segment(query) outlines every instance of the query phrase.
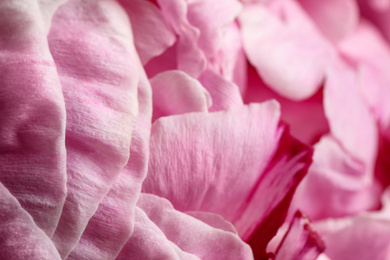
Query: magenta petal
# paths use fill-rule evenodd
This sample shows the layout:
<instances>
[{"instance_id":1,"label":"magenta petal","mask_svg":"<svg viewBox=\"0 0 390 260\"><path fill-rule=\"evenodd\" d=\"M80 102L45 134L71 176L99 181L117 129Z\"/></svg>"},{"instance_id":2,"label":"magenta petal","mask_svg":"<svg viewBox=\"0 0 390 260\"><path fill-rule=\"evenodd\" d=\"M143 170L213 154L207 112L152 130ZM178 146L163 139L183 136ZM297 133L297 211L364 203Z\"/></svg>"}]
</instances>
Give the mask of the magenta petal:
<instances>
[{"instance_id":1,"label":"magenta petal","mask_svg":"<svg viewBox=\"0 0 390 260\"><path fill-rule=\"evenodd\" d=\"M136 203L140 193L142 183L146 175L148 162L149 150L149 139L151 124L151 114L152 110L151 89L149 82L144 73L142 73L138 88L139 114L137 118L136 126L132 134L130 150L130 158L128 163L113 185L110 191L104 198L93 217L89 220L88 225L75 249L70 254L67 259L115 259L128 240L134 228L134 218Z\"/></svg>"},{"instance_id":2,"label":"magenta petal","mask_svg":"<svg viewBox=\"0 0 390 260\"><path fill-rule=\"evenodd\" d=\"M31 216L23 209L19 203L4 186L0 182L0 259L9 260L19 260L23 259L34 260L61 260L60 256L51 240L46 235L35 223Z\"/></svg>"},{"instance_id":3,"label":"magenta petal","mask_svg":"<svg viewBox=\"0 0 390 260\"><path fill-rule=\"evenodd\" d=\"M60 83L55 65L49 51L46 34L50 25L51 15L62 1L52 1L51 6L40 6L38 1L27 0L23 1L3 0L0 5L0 113L0 181L18 200L21 205L32 217L37 225L49 236L53 234L60 218L66 194L66 161L65 138L65 106Z\"/></svg>"},{"instance_id":4,"label":"magenta petal","mask_svg":"<svg viewBox=\"0 0 390 260\"><path fill-rule=\"evenodd\" d=\"M266 83L281 95L290 99L297 100L301 100L309 97L315 93L321 85L331 52L329 46L318 32L305 13L294 1L287 0L285 1L271 1L268 8L264 5L260 4L248 5L240 15L239 18L243 37L244 47L249 61L257 70Z\"/></svg>"},{"instance_id":5,"label":"magenta petal","mask_svg":"<svg viewBox=\"0 0 390 260\"><path fill-rule=\"evenodd\" d=\"M324 243L316 232L311 228L310 222L308 218L302 215L302 213L298 211L291 222L288 230L275 253L275 260L292 260L296 259L305 260L314 260L324 251L325 247Z\"/></svg>"},{"instance_id":6,"label":"magenta petal","mask_svg":"<svg viewBox=\"0 0 390 260\"><path fill-rule=\"evenodd\" d=\"M336 42L344 37L354 30L357 25L359 18L359 10L358 5L356 0L329 0L325 1L305 0L298 0L298 1L316 24L320 30L326 37L332 41Z\"/></svg>"},{"instance_id":7,"label":"magenta petal","mask_svg":"<svg viewBox=\"0 0 390 260\"><path fill-rule=\"evenodd\" d=\"M151 79L150 82L152 86L153 94L153 121L159 117L194 112L207 112L212 103L210 95L204 87L196 80L192 78L185 73L184 72L175 70L176 71L168 71L158 74Z\"/></svg>"},{"instance_id":8,"label":"magenta petal","mask_svg":"<svg viewBox=\"0 0 390 260\"><path fill-rule=\"evenodd\" d=\"M132 40L131 29L127 15L118 3L111 1L89 1L71 1L61 7L55 14L49 38L50 49L56 63L64 92L67 115L66 140L67 155L68 194L60 221L53 239L62 257L66 257L75 246L90 219L129 159L131 134L138 111L137 94L137 86L139 78L139 63Z\"/></svg>"},{"instance_id":9,"label":"magenta petal","mask_svg":"<svg viewBox=\"0 0 390 260\"><path fill-rule=\"evenodd\" d=\"M210 226L199 220L179 211L175 210L171 204L166 200L150 194L141 194L138 205L148 216L163 232L167 238L179 247L182 251L195 255L203 260L226 259L230 259L234 260L239 259L245 260L253 259L252 251L249 246L242 241L236 234Z\"/></svg>"},{"instance_id":10,"label":"magenta petal","mask_svg":"<svg viewBox=\"0 0 390 260\"><path fill-rule=\"evenodd\" d=\"M150 59L161 54L169 47L173 45L176 40L175 34L167 23L158 7L152 3L144 0L120 0L120 2L128 14L130 18L134 36L134 40L135 46L142 62L142 64L146 64Z\"/></svg>"}]
</instances>

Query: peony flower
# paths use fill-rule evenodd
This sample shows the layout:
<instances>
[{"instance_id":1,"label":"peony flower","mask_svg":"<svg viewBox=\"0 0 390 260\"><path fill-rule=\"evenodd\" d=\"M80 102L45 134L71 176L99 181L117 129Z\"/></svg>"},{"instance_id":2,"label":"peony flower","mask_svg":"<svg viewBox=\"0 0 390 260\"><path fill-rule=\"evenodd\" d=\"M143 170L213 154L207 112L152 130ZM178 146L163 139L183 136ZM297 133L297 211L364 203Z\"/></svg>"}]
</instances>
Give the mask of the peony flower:
<instances>
[{"instance_id":1,"label":"peony flower","mask_svg":"<svg viewBox=\"0 0 390 260\"><path fill-rule=\"evenodd\" d=\"M390 52L384 15L390 7L386 1L333 0L324 2L301 0L240 1L236 0L33 0L3 0L0 4L0 90L0 259L195 259L282 259L387 259L390 230L388 211L388 169L390 108L388 104Z\"/></svg>"}]
</instances>

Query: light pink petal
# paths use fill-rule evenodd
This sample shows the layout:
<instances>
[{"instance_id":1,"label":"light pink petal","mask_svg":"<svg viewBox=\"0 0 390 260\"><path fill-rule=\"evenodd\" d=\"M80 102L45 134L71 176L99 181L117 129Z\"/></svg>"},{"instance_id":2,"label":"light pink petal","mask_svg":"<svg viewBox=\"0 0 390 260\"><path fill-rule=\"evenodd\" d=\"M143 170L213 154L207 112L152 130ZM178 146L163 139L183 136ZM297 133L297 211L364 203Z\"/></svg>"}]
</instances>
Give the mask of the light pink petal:
<instances>
[{"instance_id":1,"label":"light pink petal","mask_svg":"<svg viewBox=\"0 0 390 260\"><path fill-rule=\"evenodd\" d=\"M56 63L59 73L65 98L67 115L66 143L67 153L68 194L60 221L53 239L62 257L66 257L75 246L90 219L129 159L131 134L136 116L138 112L137 93L137 87L139 75L139 63L132 40L131 29L126 13L117 2L88 0L89 1L71 1L61 7L55 14L49 38L50 49Z\"/></svg>"},{"instance_id":2,"label":"light pink petal","mask_svg":"<svg viewBox=\"0 0 390 260\"><path fill-rule=\"evenodd\" d=\"M378 137L376 124L374 118L371 114L367 105L362 99L358 86L357 76L355 72L344 64L339 61L334 61L332 65L328 70L324 91L324 108L326 117L327 117L332 135L339 141L349 154L362 162L364 167L363 171L367 173L366 178L372 177L374 163L378 146L377 141Z\"/></svg>"},{"instance_id":3,"label":"light pink petal","mask_svg":"<svg viewBox=\"0 0 390 260\"><path fill-rule=\"evenodd\" d=\"M88 225L75 249L70 254L67 259L89 259L93 260L102 259L115 259L128 240L134 228L134 218L136 203L138 199L142 183L146 176L147 170L149 151L149 139L151 124L152 105L151 88L148 80L142 71L138 89L139 113L137 118L135 130L132 133L132 137L130 149L130 158L128 163L113 185L110 191L104 198L94 216L89 220Z\"/></svg>"},{"instance_id":4,"label":"light pink petal","mask_svg":"<svg viewBox=\"0 0 390 260\"><path fill-rule=\"evenodd\" d=\"M351 62L358 68L359 86L366 101L370 106L380 124L381 128L386 128L390 126L390 96L390 76L388 72L390 65L390 49L388 44L378 30L373 25L366 21L362 21L354 32L352 33L339 44L340 52Z\"/></svg>"},{"instance_id":5,"label":"light pink petal","mask_svg":"<svg viewBox=\"0 0 390 260\"><path fill-rule=\"evenodd\" d=\"M329 136L324 136L316 146L313 158L313 163L309 170L309 172L298 188L293 200L291 211L299 209L306 214L313 220L322 219L330 217L340 217L355 214L364 210L376 209L379 205L378 195L380 191L379 187L372 183L365 181L364 177L365 171L364 165L346 152L336 140Z\"/></svg>"},{"instance_id":6,"label":"light pink petal","mask_svg":"<svg viewBox=\"0 0 390 260\"><path fill-rule=\"evenodd\" d=\"M314 224L314 227L326 244L325 254L332 260L352 260L359 259L363 260L380 259L389 259L390 255L390 246L389 242L390 238L390 221L383 221L361 216L342 219L331 219L319 222Z\"/></svg>"},{"instance_id":7,"label":"light pink petal","mask_svg":"<svg viewBox=\"0 0 390 260\"><path fill-rule=\"evenodd\" d=\"M247 73L248 73L248 86L247 91L244 97L244 103L261 102L272 99L277 100L281 106L281 117L284 122L288 123L292 136L307 144L313 144L317 142L321 136L329 131L328 121L327 120L324 113L323 102L323 90L322 88L315 94L311 97L303 101L295 101L282 97L266 85L257 74L254 67L249 66Z\"/></svg>"},{"instance_id":8,"label":"light pink petal","mask_svg":"<svg viewBox=\"0 0 390 260\"><path fill-rule=\"evenodd\" d=\"M169 47L173 45L176 40L176 36L164 18L158 7L152 3L145 0L120 0L121 5L124 7L130 18L134 36L134 43L143 65L146 64L150 59L161 54Z\"/></svg>"},{"instance_id":9,"label":"light pink petal","mask_svg":"<svg viewBox=\"0 0 390 260\"><path fill-rule=\"evenodd\" d=\"M143 210L136 206L135 215L135 223L134 232L116 259L119 260L138 259L157 260L200 260L199 258L192 254L184 252L173 243L167 239L165 235L159 227L155 223L150 220Z\"/></svg>"},{"instance_id":10,"label":"light pink petal","mask_svg":"<svg viewBox=\"0 0 390 260\"><path fill-rule=\"evenodd\" d=\"M188 7L188 3L184 0L173 1L169 0L157 0L158 3L165 18L172 27L178 36L177 47L176 45L177 57L177 63L178 69L183 71L196 79L206 67L206 59L203 52L201 50L198 45L199 34L199 30L190 24L187 18Z\"/></svg>"},{"instance_id":11,"label":"light pink petal","mask_svg":"<svg viewBox=\"0 0 390 260\"><path fill-rule=\"evenodd\" d=\"M175 210L170 202L154 195L146 194L141 194L138 205L148 216L163 232L167 238L179 247L182 251L195 255L203 260L226 259L230 259L234 260L239 259L245 260L253 259L253 255L250 247L241 240L236 234L210 226L197 219L179 211Z\"/></svg>"},{"instance_id":12,"label":"light pink petal","mask_svg":"<svg viewBox=\"0 0 390 260\"><path fill-rule=\"evenodd\" d=\"M235 83L239 88L242 95L245 93L247 82L246 76L247 66L247 62L242 42L241 33L237 23L233 22L224 30L222 42L225 43L220 46L215 57L211 60L209 60L210 64L214 71L226 78L227 80Z\"/></svg>"},{"instance_id":13,"label":"light pink petal","mask_svg":"<svg viewBox=\"0 0 390 260\"><path fill-rule=\"evenodd\" d=\"M198 41L198 45L202 50L207 58L210 59L214 57L218 49L224 44L222 35L224 30L228 24L234 21L241 9L241 4L236 0L226 0L222 1L214 0L188 0L188 8L187 17L189 22L194 26L199 29L200 33Z\"/></svg>"},{"instance_id":14,"label":"light pink petal","mask_svg":"<svg viewBox=\"0 0 390 260\"><path fill-rule=\"evenodd\" d=\"M0 259L13 260L19 260L23 259L34 260L59 260L61 259L53 243L49 238L35 223L31 216L24 210L15 197L11 195L7 188L0 183Z\"/></svg>"},{"instance_id":15,"label":"light pink petal","mask_svg":"<svg viewBox=\"0 0 390 260\"><path fill-rule=\"evenodd\" d=\"M307 0L299 0L298 2L300 3L304 10L308 13L319 29L327 38L334 42L336 42L340 40L353 30L357 25L359 18L359 9L356 0L329 0L325 1Z\"/></svg>"},{"instance_id":16,"label":"light pink petal","mask_svg":"<svg viewBox=\"0 0 390 260\"><path fill-rule=\"evenodd\" d=\"M200 84L200 82L192 78L182 71L172 70L173 71L168 71L155 75L150 81L153 92L153 121L159 117L194 112L207 112L212 103L211 97L207 90Z\"/></svg>"},{"instance_id":17,"label":"light pink petal","mask_svg":"<svg viewBox=\"0 0 390 260\"><path fill-rule=\"evenodd\" d=\"M309 97L315 93L321 85L324 78L325 69L329 59L331 52L328 45L316 29L299 5L292 1L287 0L285 1L271 1L267 9L266 5L258 4L248 5L240 15L240 21L244 46L248 59L266 83L282 96L295 100L301 100Z\"/></svg>"},{"instance_id":18,"label":"light pink petal","mask_svg":"<svg viewBox=\"0 0 390 260\"><path fill-rule=\"evenodd\" d=\"M53 1L51 6L40 6L38 1L29 0L21 1L5 0L0 2L0 128L0 181L18 200L21 205L32 217L37 225L49 236L53 234L60 218L66 194L66 161L65 138L65 106L57 71L47 44L47 31L50 24L50 15L63 1Z\"/></svg>"},{"instance_id":19,"label":"light pink petal","mask_svg":"<svg viewBox=\"0 0 390 260\"><path fill-rule=\"evenodd\" d=\"M311 228L310 222L308 218L302 215L302 213L298 211L291 222L288 230L275 253L275 260L292 260L296 259L305 260L314 260L324 251L325 247L324 243L315 231Z\"/></svg>"},{"instance_id":20,"label":"light pink petal","mask_svg":"<svg viewBox=\"0 0 390 260\"><path fill-rule=\"evenodd\" d=\"M143 191L169 199L179 211L205 211L219 214L235 225L241 237L249 239L252 233L261 234L261 238L255 237L252 242L258 248L264 249L279 227L283 222L293 193L297 185L305 174L310 163L311 154L307 147L301 144L294 139L278 125L280 116L279 107L276 102L268 102L261 104L252 104L248 106L233 106L226 111L217 112L208 114L197 113L158 119L152 127L151 144L151 154L148 175L144 183ZM263 254L261 249L257 255Z\"/></svg>"},{"instance_id":21,"label":"light pink petal","mask_svg":"<svg viewBox=\"0 0 390 260\"><path fill-rule=\"evenodd\" d=\"M210 107L210 111L215 111L224 110L230 107L230 106L241 105L243 104L242 98L238 86L224 78L220 75L210 69L206 69L200 76L198 80L200 81L206 90L210 93L212 100L212 106Z\"/></svg>"}]
</instances>

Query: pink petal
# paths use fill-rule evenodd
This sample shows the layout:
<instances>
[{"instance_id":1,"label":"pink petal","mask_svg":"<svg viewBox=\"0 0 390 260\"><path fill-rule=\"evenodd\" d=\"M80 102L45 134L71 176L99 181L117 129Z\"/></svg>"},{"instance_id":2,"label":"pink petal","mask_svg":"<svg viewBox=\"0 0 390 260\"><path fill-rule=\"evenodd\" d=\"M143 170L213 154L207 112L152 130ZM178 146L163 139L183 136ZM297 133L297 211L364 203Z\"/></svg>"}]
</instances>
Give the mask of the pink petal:
<instances>
[{"instance_id":1,"label":"pink petal","mask_svg":"<svg viewBox=\"0 0 390 260\"><path fill-rule=\"evenodd\" d=\"M222 1L214 0L189 0L188 3L188 10L187 17L189 22L194 26L199 29L200 33L198 41L198 44L208 59L213 58L219 48L223 45L222 38L223 31L227 26L230 23L236 18L241 9L241 4L236 0L226 0Z\"/></svg>"},{"instance_id":2,"label":"pink petal","mask_svg":"<svg viewBox=\"0 0 390 260\"><path fill-rule=\"evenodd\" d=\"M288 123L292 136L307 144L313 144L317 142L321 136L329 131L328 121L327 120L324 113L323 102L323 90L322 88L315 94L311 97L303 101L295 101L282 97L265 84L258 75L254 67L249 66L247 73L248 73L248 86L247 91L244 97L244 103L261 102L272 99L277 100L281 106L281 117L284 122Z\"/></svg>"},{"instance_id":3,"label":"pink petal","mask_svg":"<svg viewBox=\"0 0 390 260\"><path fill-rule=\"evenodd\" d=\"M104 198L94 216L90 219L86 228L79 242L67 259L115 259L128 240L134 228L134 219L136 203L140 193L142 182L146 176L149 152L149 139L151 124L152 103L151 96L151 88L149 82L144 73L142 73L138 88L139 114L137 118L136 126L132 134L130 150L130 158L128 163L113 185L109 193Z\"/></svg>"},{"instance_id":4,"label":"pink petal","mask_svg":"<svg viewBox=\"0 0 390 260\"><path fill-rule=\"evenodd\" d=\"M253 259L252 251L249 246L242 241L236 234L209 226L201 221L174 209L172 205L166 200L153 195L142 194L138 203L139 207L144 210L148 216L164 233L167 238L179 247L182 251L195 255L203 260L227 259Z\"/></svg>"},{"instance_id":5,"label":"pink petal","mask_svg":"<svg viewBox=\"0 0 390 260\"><path fill-rule=\"evenodd\" d=\"M240 30L236 21L225 28L222 41L224 44L221 45L215 57L211 60L209 60L210 64L214 71L215 71L229 81L235 83L239 88L242 95L245 93L247 82L246 76L247 66L247 62L243 46Z\"/></svg>"},{"instance_id":6,"label":"pink petal","mask_svg":"<svg viewBox=\"0 0 390 260\"><path fill-rule=\"evenodd\" d=\"M368 217L359 216L355 217L342 219L332 219L316 223L314 227L326 244L325 254L332 260L351 260L360 259L364 260L379 259L389 259L390 255L390 245L388 241L390 240L390 221L377 220Z\"/></svg>"},{"instance_id":7,"label":"pink petal","mask_svg":"<svg viewBox=\"0 0 390 260\"><path fill-rule=\"evenodd\" d=\"M304 212L313 220L322 219L330 217L340 217L355 214L364 210L376 209L379 205L378 197L380 190L376 185L364 180L365 172L365 168L364 164L350 155L343 148L335 139L329 136L324 136L316 146L313 158L313 163L306 177L298 188L293 200L291 211L298 209Z\"/></svg>"},{"instance_id":8,"label":"pink petal","mask_svg":"<svg viewBox=\"0 0 390 260\"><path fill-rule=\"evenodd\" d=\"M321 85L331 52L329 46L316 29L307 16L294 1L271 1L268 8L260 4L247 5L239 17L242 31L244 46L249 61L257 70L266 83L282 96L295 100L301 100L309 97L315 93Z\"/></svg>"},{"instance_id":9,"label":"pink petal","mask_svg":"<svg viewBox=\"0 0 390 260\"><path fill-rule=\"evenodd\" d=\"M61 259L54 245L49 238L35 223L31 216L24 210L15 197L11 195L7 188L0 183L0 259L15 260L25 259L34 260L52 260Z\"/></svg>"},{"instance_id":10,"label":"pink petal","mask_svg":"<svg viewBox=\"0 0 390 260\"><path fill-rule=\"evenodd\" d=\"M368 107L362 99L358 87L357 77L355 72L344 64L339 61L334 61L332 66L328 69L324 92L324 104L325 114L328 119L329 124L332 135L338 140L347 151L347 152L365 165L363 171L367 173L366 176L368 178L372 176L377 148L377 129L375 121L373 117L370 113Z\"/></svg>"},{"instance_id":11,"label":"pink petal","mask_svg":"<svg viewBox=\"0 0 390 260\"><path fill-rule=\"evenodd\" d=\"M212 100L212 106L210 107L210 111L216 111L228 109L229 107L237 105L242 105L243 103L241 95L238 86L224 78L220 75L210 69L207 69L200 75L199 80L207 91L210 93Z\"/></svg>"},{"instance_id":12,"label":"pink petal","mask_svg":"<svg viewBox=\"0 0 390 260\"><path fill-rule=\"evenodd\" d=\"M278 127L280 113L278 104L274 102L268 102L261 104L254 104L247 106L233 106L229 110L207 114L198 113L159 119L153 124L151 139L151 154L148 175L144 183L143 191L168 198L179 211L205 211L219 214L235 225L241 237L248 240L252 233L258 230L264 240L254 239L252 242L265 250L267 244L284 220L291 197L297 185L306 172L309 164L311 155L307 147L301 144L291 137L282 127Z\"/></svg>"},{"instance_id":13,"label":"pink petal","mask_svg":"<svg viewBox=\"0 0 390 260\"><path fill-rule=\"evenodd\" d=\"M388 41L390 41L390 0L359 0L360 8L361 12L364 17L369 19L383 34Z\"/></svg>"},{"instance_id":14,"label":"pink petal","mask_svg":"<svg viewBox=\"0 0 390 260\"><path fill-rule=\"evenodd\" d=\"M207 112L212 103L210 95L204 87L196 80L192 78L182 71L173 70L161 73L153 77L150 81L153 92L153 121L158 118L164 116L194 112Z\"/></svg>"},{"instance_id":15,"label":"pink petal","mask_svg":"<svg viewBox=\"0 0 390 260\"><path fill-rule=\"evenodd\" d=\"M131 29L125 12L115 1L71 1L64 5L56 12L49 37L50 48L59 72L65 98L67 114L67 130L66 135L68 187L68 194L61 219L53 239L62 257L65 258L76 245L89 220L95 212L100 203L129 159L129 150L132 131L136 115L138 112L137 91L139 63L132 41Z\"/></svg>"},{"instance_id":16,"label":"pink petal","mask_svg":"<svg viewBox=\"0 0 390 260\"><path fill-rule=\"evenodd\" d=\"M188 3L184 0L170 1L172 0L157 0L158 3L165 18L172 27L178 36L177 49L177 63L178 69L183 71L196 79L206 67L206 59L203 52L201 50L198 45L199 34L199 30L190 24L187 18L188 7Z\"/></svg>"},{"instance_id":17,"label":"pink petal","mask_svg":"<svg viewBox=\"0 0 390 260\"><path fill-rule=\"evenodd\" d=\"M37 225L49 236L53 234L60 218L66 194L66 161L65 138L65 106L60 84L55 65L49 51L46 35L51 19L51 15L62 1L53 1L50 6L42 6L36 1L29 0L23 1L3 0L0 5L0 106L0 182L14 195L21 205L32 217Z\"/></svg>"},{"instance_id":18,"label":"pink petal","mask_svg":"<svg viewBox=\"0 0 390 260\"><path fill-rule=\"evenodd\" d=\"M140 259L156 260L160 259L179 260L200 260L199 258L192 254L184 252L173 243L167 239L165 235L159 227L155 223L150 220L143 210L137 207L135 213L135 227L134 232L117 258L117 260Z\"/></svg>"},{"instance_id":19,"label":"pink petal","mask_svg":"<svg viewBox=\"0 0 390 260\"><path fill-rule=\"evenodd\" d=\"M144 0L120 0L121 5L124 7L130 18L134 36L134 40L135 46L142 62L142 64L146 64L150 59L161 54L169 47L173 45L176 40L174 33L164 18L158 7L152 3Z\"/></svg>"},{"instance_id":20,"label":"pink petal","mask_svg":"<svg viewBox=\"0 0 390 260\"><path fill-rule=\"evenodd\" d=\"M306 12L310 15L311 19L315 22L319 29L326 37L332 41L336 42L340 40L353 30L357 25L359 18L359 9L356 0L329 0L325 1L307 0L300 0L298 1Z\"/></svg>"},{"instance_id":21,"label":"pink petal","mask_svg":"<svg viewBox=\"0 0 390 260\"><path fill-rule=\"evenodd\" d=\"M356 30L352 33L339 44L339 48L341 52L351 63L358 68L359 86L366 101L370 106L380 124L381 128L386 128L390 126L390 103L387 101L390 100L390 90L389 86L390 82L390 76L388 73L388 69L390 66L390 49L388 44L377 29L373 25L366 21L362 21L359 25Z\"/></svg>"},{"instance_id":22,"label":"pink petal","mask_svg":"<svg viewBox=\"0 0 390 260\"><path fill-rule=\"evenodd\" d=\"M314 260L324 251L325 247L324 243L315 231L313 231L308 218L304 216L298 211L291 222L289 228L277 250L275 253L275 260L287 260L291 259L310 260Z\"/></svg>"}]
</instances>

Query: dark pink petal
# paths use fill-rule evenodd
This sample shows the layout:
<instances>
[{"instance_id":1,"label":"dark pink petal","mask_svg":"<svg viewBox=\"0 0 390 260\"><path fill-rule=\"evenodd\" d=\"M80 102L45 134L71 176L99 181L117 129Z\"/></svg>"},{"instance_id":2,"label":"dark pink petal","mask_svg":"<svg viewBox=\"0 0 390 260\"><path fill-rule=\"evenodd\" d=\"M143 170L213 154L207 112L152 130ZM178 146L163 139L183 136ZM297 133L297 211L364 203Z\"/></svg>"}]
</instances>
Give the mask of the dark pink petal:
<instances>
[{"instance_id":1,"label":"dark pink petal","mask_svg":"<svg viewBox=\"0 0 390 260\"><path fill-rule=\"evenodd\" d=\"M200 82L192 78L182 71L172 70L155 75L150 81L153 92L153 121L159 117L194 112L207 112L212 103L211 97L207 90L200 84Z\"/></svg>"},{"instance_id":2,"label":"dark pink petal","mask_svg":"<svg viewBox=\"0 0 390 260\"><path fill-rule=\"evenodd\" d=\"M53 234L60 218L66 194L66 161L65 138L65 106L57 71L47 44L47 32L50 25L51 15L63 1L52 1L50 6L42 5L37 1L29 0L21 1L5 0L0 2L0 128L0 182L14 195L21 205L32 217L37 225L49 236Z\"/></svg>"},{"instance_id":3,"label":"dark pink petal","mask_svg":"<svg viewBox=\"0 0 390 260\"><path fill-rule=\"evenodd\" d=\"M0 259L9 260L19 260L23 259L34 260L59 260L61 259L53 243L45 233L37 226L32 218L22 207L14 196L0 183Z\"/></svg>"},{"instance_id":4,"label":"dark pink petal","mask_svg":"<svg viewBox=\"0 0 390 260\"><path fill-rule=\"evenodd\" d=\"M211 69L207 69L200 75L199 80L207 91L210 93L212 100L212 106L210 107L210 111L216 111L228 109L230 106L241 105L243 104L242 98L238 86L231 82L226 79L212 70Z\"/></svg>"},{"instance_id":5,"label":"dark pink petal","mask_svg":"<svg viewBox=\"0 0 390 260\"><path fill-rule=\"evenodd\" d=\"M194 260L200 260L199 258L192 254L184 252L173 243L167 239L165 235L159 227L155 223L150 220L143 210L137 207L135 213L135 223L134 232L116 259L119 260L138 259L157 260ZM189 230L185 231L189 233Z\"/></svg>"},{"instance_id":6,"label":"dark pink petal","mask_svg":"<svg viewBox=\"0 0 390 260\"><path fill-rule=\"evenodd\" d=\"M368 19L382 32L386 39L390 42L390 0L358 0L362 16Z\"/></svg>"},{"instance_id":7,"label":"dark pink petal","mask_svg":"<svg viewBox=\"0 0 390 260\"><path fill-rule=\"evenodd\" d=\"M167 238L185 252L195 255L203 260L226 259L230 259L234 260L239 259L245 260L253 259L253 255L250 247L241 240L236 234L210 226L197 219L179 211L175 210L170 202L154 195L146 194L141 194L138 206L148 215L149 219L155 223L163 232Z\"/></svg>"},{"instance_id":8,"label":"dark pink petal","mask_svg":"<svg viewBox=\"0 0 390 260\"><path fill-rule=\"evenodd\" d=\"M91 259L95 260L100 259L115 259L128 240L134 228L134 219L136 203L140 193L142 183L146 175L148 162L149 150L149 139L151 124L152 105L150 84L145 74L141 72L141 76L138 89L139 114L137 118L135 130L132 133L132 137L130 149L130 158L128 163L113 185L110 191L104 198L94 216L89 220L88 225L75 249L70 254L67 259Z\"/></svg>"},{"instance_id":9,"label":"dark pink petal","mask_svg":"<svg viewBox=\"0 0 390 260\"><path fill-rule=\"evenodd\" d=\"M333 138L329 136L324 136L316 146L313 158L313 162L306 177L299 186L293 200L291 211L299 209L306 214L313 220L323 219L330 217L341 217L358 213L365 210L376 209L379 205L378 197L380 190L378 186L374 183L365 179L365 168L364 164L352 156Z\"/></svg>"},{"instance_id":10,"label":"dark pink petal","mask_svg":"<svg viewBox=\"0 0 390 260\"><path fill-rule=\"evenodd\" d=\"M306 12L308 13L319 29L326 37L332 41L336 42L344 37L349 33L354 30L357 25L359 18L359 9L356 0L329 0L325 1L307 0L298 0L298 1Z\"/></svg>"},{"instance_id":11,"label":"dark pink petal","mask_svg":"<svg viewBox=\"0 0 390 260\"><path fill-rule=\"evenodd\" d=\"M188 3L184 0L170 1L172 0L157 0L158 3L165 18L178 36L178 39L176 47L177 57L177 63L178 69L183 71L196 79L206 67L206 59L203 52L201 50L198 45L199 34L199 30L190 24L187 17L188 7Z\"/></svg>"},{"instance_id":12,"label":"dark pink petal","mask_svg":"<svg viewBox=\"0 0 390 260\"><path fill-rule=\"evenodd\" d=\"M173 45L176 40L174 33L165 20L161 12L157 6L145 0L120 0L121 5L124 7L130 18L134 36L134 40L135 46L142 62L142 64L146 64L150 59L161 54L169 47Z\"/></svg>"},{"instance_id":13,"label":"dark pink petal","mask_svg":"<svg viewBox=\"0 0 390 260\"><path fill-rule=\"evenodd\" d=\"M268 7L261 4L255 4L246 6L239 17L243 37L244 47L249 61L257 70L259 74L266 83L282 96L295 100L301 100L309 97L315 93L321 85L331 52L328 45L307 16L297 3L289 0L284 1L271 1Z\"/></svg>"},{"instance_id":14,"label":"dark pink petal","mask_svg":"<svg viewBox=\"0 0 390 260\"><path fill-rule=\"evenodd\" d=\"M292 260L296 259L305 260L314 260L324 251L325 247L324 243L315 231L311 228L310 222L308 218L302 215L302 213L298 211L291 222L288 230L275 253L275 260Z\"/></svg>"},{"instance_id":15,"label":"dark pink petal","mask_svg":"<svg viewBox=\"0 0 390 260\"><path fill-rule=\"evenodd\" d=\"M390 246L389 242L390 238L390 220L379 220L366 216L357 216L355 217L340 219L331 219L319 222L314 224L314 227L326 244L325 254L332 260L352 260L359 259L363 260L380 259L389 259L390 255Z\"/></svg>"},{"instance_id":16,"label":"dark pink petal","mask_svg":"<svg viewBox=\"0 0 390 260\"><path fill-rule=\"evenodd\" d=\"M65 258L76 245L89 220L97 209L100 203L129 159L131 134L138 111L137 94L137 88L139 77L139 62L134 48L130 25L127 15L118 3L111 1L102 1L88 0L86 1L71 1L61 7L55 14L49 38L50 49L56 63L64 92L67 115L66 142L67 154L68 194L60 221L53 239L62 257Z\"/></svg>"},{"instance_id":17,"label":"dark pink petal","mask_svg":"<svg viewBox=\"0 0 390 260\"><path fill-rule=\"evenodd\" d=\"M194 26L199 29L200 33L198 41L198 44L208 59L213 58L220 47L226 43L222 42L224 30L237 16L241 9L241 4L236 0L226 0L222 1L218 0L189 0L188 3L188 8L187 17L189 22Z\"/></svg>"}]
</instances>

